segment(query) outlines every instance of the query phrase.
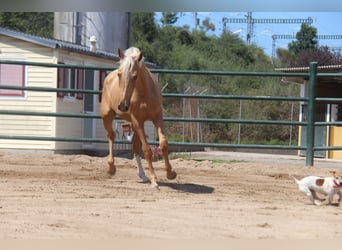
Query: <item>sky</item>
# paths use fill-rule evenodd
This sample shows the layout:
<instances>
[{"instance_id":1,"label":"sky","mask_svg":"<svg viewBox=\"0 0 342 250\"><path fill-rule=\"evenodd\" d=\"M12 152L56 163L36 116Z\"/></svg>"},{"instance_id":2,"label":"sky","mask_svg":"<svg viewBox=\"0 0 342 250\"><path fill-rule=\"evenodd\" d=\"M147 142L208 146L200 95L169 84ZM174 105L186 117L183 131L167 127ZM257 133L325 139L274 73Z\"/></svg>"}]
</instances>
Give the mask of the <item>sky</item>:
<instances>
[{"instance_id":1,"label":"sky","mask_svg":"<svg viewBox=\"0 0 342 250\"><path fill-rule=\"evenodd\" d=\"M310 16L313 20L312 26L317 27L317 35L342 35L342 27L341 23L342 19L342 12L252 12L252 18L259 19L308 19ZM272 47L273 42L272 35L295 35L300 29L301 24L292 23L288 24L256 23L253 26L253 33L252 42L264 50L267 55L272 56ZM206 17L209 17L211 22L215 24L215 32L208 32L208 34L220 36L223 30L223 24L222 20L224 17L229 18L246 18L248 12L197 12L197 16L200 20L200 25ZM229 31L234 32L242 39L246 42L247 28L247 23L227 23L226 26ZM189 25L193 30L195 22L195 12L179 12L179 17L176 25L178 26ZM319 40L319 45L322 45L337 49L337 51L342 50L342 40L336 39L323 40ZM287 48L287 45L292 41L285 39L276 39L275 44L277 48ZM161 14L159 11L156 15L157 22L160 18Z\"/></svg>"}]
</instances>

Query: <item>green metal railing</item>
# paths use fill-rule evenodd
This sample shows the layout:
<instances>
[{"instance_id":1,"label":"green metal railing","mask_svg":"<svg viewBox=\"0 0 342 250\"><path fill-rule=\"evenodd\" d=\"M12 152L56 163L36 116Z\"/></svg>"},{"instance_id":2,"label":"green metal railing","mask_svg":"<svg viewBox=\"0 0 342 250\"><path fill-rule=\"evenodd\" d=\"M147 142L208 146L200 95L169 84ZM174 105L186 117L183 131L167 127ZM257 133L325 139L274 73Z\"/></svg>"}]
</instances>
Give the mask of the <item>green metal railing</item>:
<instances>
[{"instance_id":1,"label":"green metal railing","mask_svg":"<svg viewBox=\"0 0 342 250\"><path fill-rule=\"evenodd\" d=\"M253 120L231 119L207 118L169 117L163 117L166 122L176 121L177 122L204 122L227 123L254 124L279 125L288 125L307 126L306 142L306 146L274 145L245 144L207 143L168 142L170 145L191 147L194 146L223 148L248 148L273 149L306 150L306 166L313 166L314 162L314 152L317 150L342 150L342 146L337 146L315 147L314 143L315 139L315 126L321 126L342 125L342 122L315 122L315 106L317 101L323 102L342 101L342 99L334 98L317 98L317 81L318 77L342 77L342 74L322 73L317 73L317 63L313 62L310 66L308 73L261 72L245 72L211 71L178 70L164 69L152 69L152 73L169 74L213 75L225 76L274 77L304 77L309 78L309 92L308 97L290 97L268 96L219 95L207 94L196 95L196 94L163 93L163 97L184 98L238 100L262 100L307 102L308 106L307 122L270 120ZM75 138L53 137L30 136L0 135L0 139L27 140L57 141L72 142L87 142L106 143L108 139L102 138ZM100 115L84 114L76 114L26 111L4 110L0 110L0 115L39 116L64 117L71 118L84 118L101 119ZM64 68L73 68L95 70L112 70L115 68L109 67L99 67L61 64L51 64L22 61L0 60L0 64L14 64L43 67ZM101 94L101 91L89 90L77 90L58 88L34 87L21 87L0 85L0 89L51 92L62 92L92 94L96 95ZM117 140L116 143L130 143L125 140ZM156 142L149 142L153 145L159 144Z\"/></svg>"}]
</instances>

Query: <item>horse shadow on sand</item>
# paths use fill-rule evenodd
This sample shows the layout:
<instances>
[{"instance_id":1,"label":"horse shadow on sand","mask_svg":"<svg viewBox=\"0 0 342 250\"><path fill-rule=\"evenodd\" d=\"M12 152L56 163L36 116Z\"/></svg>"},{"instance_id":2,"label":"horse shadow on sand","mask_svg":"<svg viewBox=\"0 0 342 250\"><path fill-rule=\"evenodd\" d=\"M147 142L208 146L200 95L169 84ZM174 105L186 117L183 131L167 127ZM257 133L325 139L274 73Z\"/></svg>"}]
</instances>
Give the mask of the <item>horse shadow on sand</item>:
<instances>
[{"instance_id":1,"label":"horse shadow on sand","mask_svg":"<svg viewBox=\"0 0 342 250\"><path fill-rule=\"evenodd\" d=\"M162 182L158 182L159 186L162 187L168 187L172 189L176 190L180 192L196 194L209 194L214 192L212 191L216 190L214 188L209 186L196 184L192 183L176 183Z\"/></svg>"}]
</instances>

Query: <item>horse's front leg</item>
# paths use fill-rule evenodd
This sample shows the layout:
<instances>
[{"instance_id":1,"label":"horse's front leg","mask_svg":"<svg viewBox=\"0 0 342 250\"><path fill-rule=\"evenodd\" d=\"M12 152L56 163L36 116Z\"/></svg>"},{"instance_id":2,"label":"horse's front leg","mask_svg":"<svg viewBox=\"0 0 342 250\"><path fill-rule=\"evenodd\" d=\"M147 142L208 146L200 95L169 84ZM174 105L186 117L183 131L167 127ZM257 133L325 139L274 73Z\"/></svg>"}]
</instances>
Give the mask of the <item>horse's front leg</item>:
<instances>
[{"instance_id":1,"label":"horse's front leg","mask_svg":"<svg viewBox=\"0 0 342 250\"><path fill-rule=\"evenodd\" d=\"M109 167L108 172L111 175L115 175L116 171L116 168L114 162L113 147L115 136L114 129L113 131L112 124L115 114L110 114L108 115L103 117L103 123L105 128L107 132L108 144L109 149L108 164Z\"/></svg>"},{"instance_id":2,"label":"horse's front leg","mask_svg":"<svg viewBox=\"0 0 342 250\"><path fill-rule=\"evenodd\" d=\"M154 187L158 188L157 178L152 164L152 151L149 145L148 145L144 129L144 124L143 122L133 121L133 118L132 121L134 128L135 133L136 133L140 140L145 159L147 162L149 170L150 180L152 187Z\"/></svg>"},{"instance_id":3,"label":"horse's front leg","mask_svg":"<svg viewBox=\"0 0 342 250\"><path fill-rule=\"evenodd\" d=\"M176 178L177 174L173 169L172 171L172 167L169 160L168 151L168 142L164 133L163 126L163 120L161 119L157 120L159 121L154 122L155 127L157 128L159 139L159 145L162 152L165 164L165 166L166 174L167 178L171 180Z\"/></svg>"},{"instance_id":4,"label":"horse's front leg","mask_svg":"<svg viewBox=\"0 0 342 250\"><path fill-rule=\"evenodd\" d=\"M108 164L109 166L108 173L111 175L115 175L116 171L115 162L114 163L113 146L115 137L115 133L114 132L112 133L108 133L108 134L109 148Z\"/></svg>"}]
</instances>

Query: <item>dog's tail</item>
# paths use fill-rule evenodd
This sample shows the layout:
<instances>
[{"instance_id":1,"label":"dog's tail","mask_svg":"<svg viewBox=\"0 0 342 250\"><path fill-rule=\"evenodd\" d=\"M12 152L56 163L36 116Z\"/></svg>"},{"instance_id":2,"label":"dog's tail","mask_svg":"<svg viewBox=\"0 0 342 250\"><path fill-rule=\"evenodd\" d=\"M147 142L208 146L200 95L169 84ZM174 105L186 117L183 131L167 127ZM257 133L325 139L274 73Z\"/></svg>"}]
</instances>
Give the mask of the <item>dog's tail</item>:
<instances>
[{"instance_id":1,"label":"dog's tail","mask_svg":"<svg viewBox=\"0 0 342 250\"><path fill-rule=\"evenodd\" d=\"M290 175L291 178L298 184L299 184L299 180L297 179L292 175Z\"/></svg>"}]
</instances>

